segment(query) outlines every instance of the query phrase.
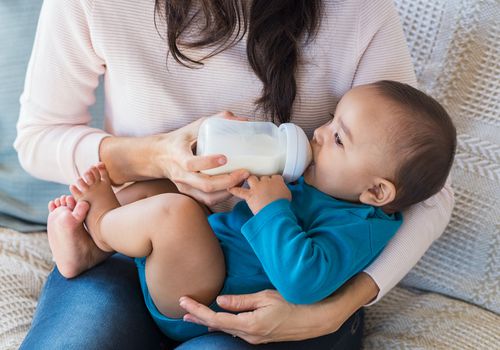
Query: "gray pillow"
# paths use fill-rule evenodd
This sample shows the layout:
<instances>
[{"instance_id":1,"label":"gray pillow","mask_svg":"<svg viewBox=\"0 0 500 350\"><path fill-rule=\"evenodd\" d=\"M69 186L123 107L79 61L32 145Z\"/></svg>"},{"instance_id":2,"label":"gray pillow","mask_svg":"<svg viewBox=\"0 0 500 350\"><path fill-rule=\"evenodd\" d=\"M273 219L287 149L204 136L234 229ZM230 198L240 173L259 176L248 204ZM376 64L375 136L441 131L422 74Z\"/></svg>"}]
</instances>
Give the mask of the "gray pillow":
<instances>
[{"instance_id":1,"label":"gray pillow","mask_svg":"<svg viewBox=\"0 0 500 350\"><path fill-rule=\"evenodd\" d=\"M25 74L33 43L39 13L42 4L42 0L1 0L0 5L0 41L1 45L0 56L0 226L8 227L23 232L31 232L45 229L47 214L47 202L54 197L68 192L67 186L35 179L23 170L18 161L17 154L12 145L16 136L16 127L19 111L19 98L23 90ZM102 116L102 91L98 91L98 101L92 111L94 115ZM92 125L101 124L101 120L96 120Z\"/></svg>"},{"instance_id":2,"label":"gray pillow","mask_svg":"<svg viewBox=\"0 0 500 350\"><path fill-rule=\"evenodd\" d=\"M454 120L457 130L457 151L452 172L453 187L455 192L455 205L449 225L441 237L431 247L417 265L402 281L403 285L439 293L470 302L496 313L500 313L500 80L500 67L498 59L500 52L500 28L498 20L500 16L500 2L444 0L430 2L426 0L396 0L417 72L420 87L437 98L446 108Z\"/></svg>"}]
</instances>

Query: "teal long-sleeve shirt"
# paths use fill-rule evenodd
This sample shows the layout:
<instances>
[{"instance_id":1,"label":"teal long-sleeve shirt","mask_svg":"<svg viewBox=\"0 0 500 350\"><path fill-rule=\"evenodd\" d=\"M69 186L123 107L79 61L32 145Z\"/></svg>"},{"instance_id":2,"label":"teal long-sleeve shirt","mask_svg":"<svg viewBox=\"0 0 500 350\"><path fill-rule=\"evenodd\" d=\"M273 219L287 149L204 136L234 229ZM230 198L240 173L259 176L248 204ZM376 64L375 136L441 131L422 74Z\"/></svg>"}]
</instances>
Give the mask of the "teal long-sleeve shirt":
<instances>
[{"instance_id":1,"label":"teal long-sleeve shirt","mask_svg":"<svg viewBox=\"0 0 500 350\"><path fill-rule=\"evenodd\" d=\"M300 178L297 183L288 185L292 195L292 202L282 199L272 202L262 209L254 216L244 201L237 204L231 212L211 215L210 222L216 234L221 225L225 228L241 233L258 259L270 282L288 302L299 304L314 303L323 299L332 293L350 278L365 267L379 254L401 225L402 217L400 213L388 215L379 208L367 205L338 200L305 183L304 179Z\"/></svg>"}]
</instances>

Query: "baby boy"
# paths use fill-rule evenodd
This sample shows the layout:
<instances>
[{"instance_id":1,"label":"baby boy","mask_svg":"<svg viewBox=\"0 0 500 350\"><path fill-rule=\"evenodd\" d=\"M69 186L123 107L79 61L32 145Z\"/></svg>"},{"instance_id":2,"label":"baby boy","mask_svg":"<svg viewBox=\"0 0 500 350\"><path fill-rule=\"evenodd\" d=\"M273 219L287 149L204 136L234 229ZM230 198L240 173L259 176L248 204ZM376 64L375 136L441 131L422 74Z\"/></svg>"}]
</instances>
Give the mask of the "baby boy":
<instances>
[{"instance_id":1,"label":"baby boy","mask_svg":"<svg viewBox=\"0 0 500 350\"><path fill-rule=\"evenodd\" d=\"M381 81L354 88L345 94L339 102L332 120L315 130L312 140L313 161L299 181L287 185L279 175L248 178L249 188L237 187L227 190L242 200L229 212L213 214L207 217L201 206L190 197L177 193L164 193L152 185L147 195L137 193L131 203L121 206L111 187L111 183L103 163L93 166L70 189L75 200L89 202L90 208L85 223L95 243L104 251L115 251L135 258L146 304L156 323L167 336L182 341L207 332L206 327L182 321L183 311L178 304L179 297L187 295L215 309L216 295L250 293L269 288L276 288L286 300L293 303L315 303L330 295L347 280L367 266L382 250L402 223L402 210L437 193L444 185L452 164L456 145L456 131L448 114L434 99L408 85L391 81ZM52 202L48 207L53 211L57 205Z\"/></svg>"}]
</instances>

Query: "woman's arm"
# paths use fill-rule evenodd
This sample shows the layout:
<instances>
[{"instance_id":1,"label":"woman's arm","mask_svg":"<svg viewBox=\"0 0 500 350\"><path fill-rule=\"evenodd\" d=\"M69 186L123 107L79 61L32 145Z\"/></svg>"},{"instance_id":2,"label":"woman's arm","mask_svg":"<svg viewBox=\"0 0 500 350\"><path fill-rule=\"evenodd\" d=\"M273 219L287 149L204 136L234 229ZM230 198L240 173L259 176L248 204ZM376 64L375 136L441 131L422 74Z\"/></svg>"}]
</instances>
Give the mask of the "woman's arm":
<instances>
[{"instance_id":1,"label":"woman's arm","mask_svg":"<svg viewBox=\"0 0 500 350\"><path fill-rule=\"evenodd\" d=\"M193 155L192 146L197 138L199 126L205 118L201 118L177 130L167 133L136 138L126 137L108 137L103 140L99 149L99 157L106 165L112 180L115 184L122 184L126 182L144 180L155 178L168 178L174 183L180 192L191 196L203 203L210 206L231 197L227 189L237 185L244 181L249 175L246 170L236 171L232 173L213 176L204 175L198 171L216 167L226 163L226 158L221 155L199 156ZM238 119L231 112L225 111L215 116L225 118Z\"/></svg>"},{"instance_id":2,"label":"woman's arm","mask_svg":"<svg viewBox=\"0 0 500 350\"><path fill-rule=\"evenodd\" d=\"M313 305L298 305L287 303L277 291L267 291L249 295L230 295L218 297L217 302L223 308L240 314L217 313L187 297L181 298L181 306L189 313L184 317L188 321L194 322L238 336L252 343L260 343L313 338L336 331L359 307L372 304L377 301L401 279L421 257L429 246L443 231L449 219L453 205L453 193L448 182L442 191L429 199L410 208L404 215L406 221L384 251L366 271L358 274L346 283L331 296L320 302Z\"/></svg>"},{"instance_id":3,"label":"woman's arm","mask_svg":"<svg viewBox=\"0 0 500 350\"><path fill-rule=\"evenodd\" d=\"M87 109L95 102L95 92L99 76L105 73L105 61L99 53L99 44L93 41L92 16L93 2L89 0L46 0L42 7L33 49L27 71L24 90L21 99L21 109L18 124L18 134L14 144L21 164L29 173L41 179L69 184L75 181L87 169L101 160L105 163L115 184L155 178L170 178L181 192L188 194L209 205L230 197L226 189L236 185L246 178L246 172L236 172L232 174L209 177L195 172L221 165L220 156L194 157L190 147L196 138L200 120L176 131L166 134L133 138L112 136L102 130L90 127L91 117ZM220 116L233 117L232 113L226 112Z\"/></svg>"},{"instance_id":4,"label":"woman's arm","mask_svg":"<svg viewBox=\"0 0 500 350\"><path fill-rule=\"evenodd\" d=\"M404 213L403 225L379 256L364 272L372 277L380 290L377 297L373 302L378 301L404 277L423 255L432 243L436 239L442 234L450 218L454 202L449 180L444 188L437 194L424 202L414 205ZM395 80L417 86L413 65L397 11L391 0L380 1L361 1L359 28L360 34L358 44L358 53L359 61L353 82L353 86L385 79ZM377 28L377 30L371 30L366 28Z\"/></svg>"},{"instance_id":5,"label":"woman's arm","mask_svg":"<svg viewBox=\"0 0 500 350\"><path fill-rule=\"evenodd\" d=\"M105 71L104 61L96 52L91 42L89 24L91 20L91 7L89 1L79 1L45 0L42 6L32 52L26 75L24 90L20 99L21 107L17 127L18 133L14 145L17 151L21 165L31 174L41 179L69 184L74 181L91 165L98 161L98 149L100 141L109 134L87 125L92 121L87 108L95 102L94 91L98 85L98 79Z\"/></svg>"},{"instance_id":6,"label":"woman's arm","mask_svg":"<svg viewBox=\"0 0 500 350\"><path fill-rule=\"evenodd\" d=\"M184 320L204 325L213 330L219 330L239 337L250 343L255 344L284 341L295 341L317 337L337 331L352 314L362 306L370 302L378 293L378 287L369 276L364 273L360 273L347 282L332 296L318 303L311 305L299 305L287 303L277 291L269 290L247 295L226 295L217 297L217 302L222 308L239 314L225 313L216 313L206 306L186 297L180 298L180 305L189 313L184 316Z\"/></svg>"},{"instance_id":7,"label":"woman's arm","mask_svg":"<svg viewBox=\"0 0 500 350\"><path fill-rule=\"evenodd\" d=\"M403 278L425 253L430 246L444 231L451 217L451 214L454 203L454 198L449 179L441 191L427 200L417 204L411 207L403 213L403 224L396 234L382 252L372 264L366 268L364 272L372 277L380 290L376 298L372 303L377 302Z\"/></svg>"}]
</instances>

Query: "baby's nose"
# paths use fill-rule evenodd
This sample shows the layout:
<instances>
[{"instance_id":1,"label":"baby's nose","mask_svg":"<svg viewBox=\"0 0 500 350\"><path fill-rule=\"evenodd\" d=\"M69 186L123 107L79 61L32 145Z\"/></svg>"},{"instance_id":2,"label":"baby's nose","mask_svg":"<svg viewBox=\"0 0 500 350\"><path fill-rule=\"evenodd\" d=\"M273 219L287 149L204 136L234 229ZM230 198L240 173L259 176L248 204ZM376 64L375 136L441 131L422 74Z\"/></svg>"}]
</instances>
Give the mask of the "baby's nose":
<instances>
[{"instance_id":1,"label":"baby's nose","mask_svg":"<svg viewBox=\"0 0 500 350\"><path fill-rule=\"evenodd\" d=\"M312 142L314 143L321 144L321 138L319 130L320 129L316 129L313 134Z\"/></svg>"}]
</instances>

